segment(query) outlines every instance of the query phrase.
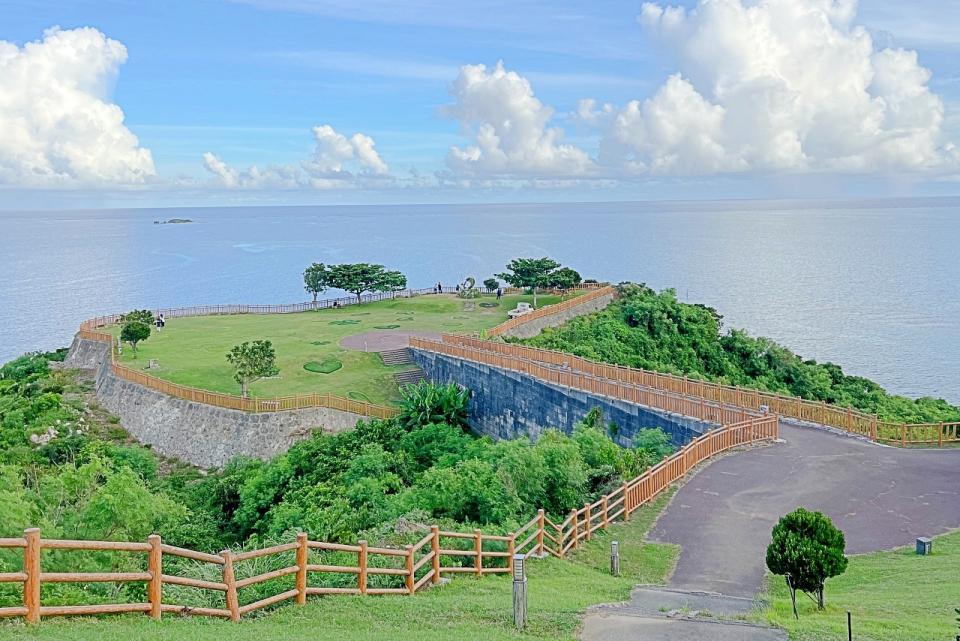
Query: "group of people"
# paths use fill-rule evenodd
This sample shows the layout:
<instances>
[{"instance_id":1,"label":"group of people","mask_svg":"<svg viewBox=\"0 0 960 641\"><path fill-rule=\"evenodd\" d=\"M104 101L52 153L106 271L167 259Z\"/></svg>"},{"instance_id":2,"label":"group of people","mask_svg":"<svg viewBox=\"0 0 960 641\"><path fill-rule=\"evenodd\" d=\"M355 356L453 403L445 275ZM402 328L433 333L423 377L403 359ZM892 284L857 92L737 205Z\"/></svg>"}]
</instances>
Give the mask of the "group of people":
<instances>
[{"instance_id":1,"label":"group of people","mask_svg":"<svg viewBox=\"0 0 960 641\"><path fill-rule=\"evenodd\" d=\"M161 331L165 326L165 315L161 311L155 318L155 323L157 331Z\"/></svg>"},{"instance_id":2,"label":"group of people","mask_svg":"<svg viewBox=\"0 0 960 641\"><path fill-rule=\"evenodd\" d=\"M439 281L433 288L435 294L442 294L443 292L442 284ZM497 300L501 300L503 293L503 289L498 287L496 293ZM461 287L458 283L455 288L455 292L459 293Z\"/></svg>"}]
</instances>

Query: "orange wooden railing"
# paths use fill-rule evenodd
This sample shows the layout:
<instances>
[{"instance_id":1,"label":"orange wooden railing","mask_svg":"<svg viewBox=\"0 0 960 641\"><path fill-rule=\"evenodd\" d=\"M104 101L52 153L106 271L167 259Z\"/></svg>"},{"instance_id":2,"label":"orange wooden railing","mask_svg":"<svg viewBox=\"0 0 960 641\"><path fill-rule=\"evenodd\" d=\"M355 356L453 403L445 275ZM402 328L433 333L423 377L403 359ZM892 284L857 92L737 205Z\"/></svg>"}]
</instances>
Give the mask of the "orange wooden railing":
<instances>
[{"instance_id":1,"label":"orange wooden railing","mask_svg":"<svg viewBox=\"0 0 960 641\"><path fill-rule=\"evenodd\" d=\"M444 342L414 337L410 337L410 347L481 363L494 367L519 372L553 384L589 393L647 406L719 424L726 424L749 419L754 415L740 407L706 400L702 397L694 397L600 377L592 374L538 362L503 353L455 343L463 338L463 343L477 340L457 336L449 337L452 342ZM476 341L480 345L502 345L485 341Z\"/></svg>"},{"instance_id":2,"label":"orange wooden railing","mask_svg":"<svg viewBox=\"0 0 960 641\"><path fill-rule=\"evenodd\" d=\"M763 410L804 421L826 425L878 441L902 446L923 444L940 446L960 442L960 422L950 422L923 424L910 424L879 421L877 416L853 409L760 390L719 384L695 379L589 360L567 353L493 341L487 341L464 335L443 334L442 343L546 365L596 378L699 398L709 402L737 407L756 412Z\"/></svg>"},{"instance_id":3,"label":"orange wooden railing","mask_svg":"<svg viewBox=\"0 0 960 641\"><path fill-rule=\"evenodd\" d=\"M479 577L489 573L511 573L514 554L565 556L598 531L616 522L628 520L632 512L651 500L697 465L716 454L738 446L774 439L778 436L778 416L766 415L731 424L703 434L657 465L598 500L573 510L558 524L542 511L515 532L505 535L484 534L479 528L470 533L442 531L435 525L417 543L400 548L375 547L362 540L355 545L308 540L307 534L298 534L296 541L256 550L210 554L165 544L157 534L142 542L93 541L42 538L39 528L27 529L22 538L0 538L0 548L23 549L23 562L20 572L0 573L0 583L22 584L22 605L0 608L0 617L23 617L31 623L50 616L143 612L158 620L166 613L220 617L238 621L243 615L290 599L302 605L310 595L350 594L355 595L413 594L427 585L438 583L442 574L467 573ZM103 603L84 605L42 605L41 585L52 583L145 583L146 601L134 603ZM43 550L131 552L142 556L141 571L84 573L76 572L43 572ZM222 608L169 603L164 600L164 585L184 586L222 594ZM219 567L219 580L213 581L166 573L164 561L168 556ZM242 605L243 589L289 576L290 588ZM244 561L282 554L293 557L288 561L280 559L281 568L238 579ZM348 588L315 584L317 575L356 575L356 583ZM356 564L340 565L320 563L324 560L310 557L327 553L356 554ZM370 586L371 577L387 577L387 585Z\"/></svg>"},{"instance_id":4,"label":"orange wooden railing","mask_svg":"<svg viewBox=\"0 0 960 641\"><path fill-rule=\"evenodd\" d=\"M556 304L543 307L523 316L508 320L486 331L487 336L493 337L502 335L509 330L543 317L555 314L607 295L613 295L617 292L613 286L601 284L592 284L575 289L586 291L574 298Z\"/></svg>"}]
</instances>

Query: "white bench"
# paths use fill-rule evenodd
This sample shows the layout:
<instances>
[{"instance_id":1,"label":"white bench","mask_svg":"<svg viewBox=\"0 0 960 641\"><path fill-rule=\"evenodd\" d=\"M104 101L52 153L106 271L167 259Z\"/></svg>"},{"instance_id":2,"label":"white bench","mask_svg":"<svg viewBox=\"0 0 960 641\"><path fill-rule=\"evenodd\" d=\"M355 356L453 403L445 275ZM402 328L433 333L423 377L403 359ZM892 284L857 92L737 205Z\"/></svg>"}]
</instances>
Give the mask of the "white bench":
<instances>
[{"instance_id":1,"label":"white bench","mask_svg":"<svg viewBox=\"0 0 960 641\"><path fill-rule=\"evenodd\" d=\"M534 310L531 304L524 302L520 302L515 309L508 311L508 317L512 319L515 318L532 313Z\"/></svg>"}]
</instances>

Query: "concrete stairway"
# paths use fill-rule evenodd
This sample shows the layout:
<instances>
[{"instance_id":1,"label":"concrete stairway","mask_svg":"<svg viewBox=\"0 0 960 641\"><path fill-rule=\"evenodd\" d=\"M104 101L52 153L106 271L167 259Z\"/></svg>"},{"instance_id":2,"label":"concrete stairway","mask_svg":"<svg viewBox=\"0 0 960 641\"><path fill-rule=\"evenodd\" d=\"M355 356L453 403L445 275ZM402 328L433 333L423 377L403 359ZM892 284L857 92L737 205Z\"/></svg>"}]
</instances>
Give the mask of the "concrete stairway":
<instances>
[{"instance_id":1,"label":"concrete stairway","mask_svg":"<svg viewBox=\"0 0 960 641\"><path fill-rule=\"evenodd\" d=\"M410 350L407 348L378 352L384 364L388 366L408 364L413 362Z\"/></svg>"},{"instance_id":2,"label":"concrete stairway","mask_svg":"<svg viewBox=\"0 0 960 641\"><path fill-rule=\"evenodd\" d=\"M426 378L424 372L418 368L416 369L410 370L398 373L394 375L394 379L399 386L409 385L418 383Z\"/></svg>"}]
</instances>

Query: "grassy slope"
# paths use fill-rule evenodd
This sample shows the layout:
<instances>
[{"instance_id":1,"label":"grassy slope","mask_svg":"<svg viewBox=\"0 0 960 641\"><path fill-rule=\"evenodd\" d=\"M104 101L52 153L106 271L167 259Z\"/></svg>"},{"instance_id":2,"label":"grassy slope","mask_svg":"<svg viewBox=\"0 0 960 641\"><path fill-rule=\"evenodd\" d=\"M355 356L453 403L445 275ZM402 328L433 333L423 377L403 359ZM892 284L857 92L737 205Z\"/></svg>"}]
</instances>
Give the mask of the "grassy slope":
<instances>
[{"instance_id":1,"label":"grassy slope","mask_svg":"<svg viewBox=\"0 0 960 641\"><path fill-rule=\"evenodd\" d=\"M155 358L161 367L150 372L156 376L178 383L214 391L237 394L240 389L224 356L232 346L248 340L270 339L276 349L280 378L255 382L251 387L252 396L268 397L316 392L346 396L383 404L398 399L399 393L391 375L405 367L386 367L376 354L345 350L337 344L343 337L376 330L376 326L399 325L398 330L474 331L492 327L507 319L506 313L520 301L532 301L532 296L505 296L497 308L482 308L479 303L497 302L493 297L465 301L451 296L426 296L293 314L216 316L170 319L162 332L154 332L139 348L138 358L134 360L131 350L125 348L121 360L136 367L144 367ZM313 361L322 362L331 358L341 361L344 367L330 374L312 373L303 369L304 362ZM559 302L556 296L538 296L540 306ZM330 324L342 320L359 321L354 324ZM464 302L474 303L472 310L464 311ZM314 341L328 341L322 345L313 345Z\"/></svg>"},{"instance_id":2,"label":"grassy slope","mask_svg":"<svg viewBox=\"0 0 960 641\"><path fill-rule=\"evenodd\" d=\"M511 582L508 577L493 575L478 579L459 577L447 585L410 596L312 598L305 607L288 605L238 624L201 618L184 618L167 614L159 624L142 615L46 621L32 628L19 624L0 624L0 637L11 640L66 641L224 641L281 641L303 639L348 639L352 641L471 641L497 641L505 639L573 639L584 609L595 604L625 600L634 584L663 582L673 566L678 550L672 545L643 543L645 534L673 492L667 492L656 501L634 513L629 524L615 526L608 533L599 533L576 554L573 561L550 559L530 561L528 568L529 628L521 635L512 628ZM621 542L621 578L609 576L609 542L614 536Z\"/></svg>"},{"instance_id":3,"label":"grassy slope","mask_svg":"<svg viewBox=\"0 0 960 641\"><path fill-rule=\"evenodd\" d=\"M934 543L934 555L918 557L912 547L851 557L847 571L842 576L828 580L826 588L826 611L817 613L814 603L804 595L798 595L799 622L793 618L787 588L779 577L771 578L771 606L766 615L770 622L787 629L793 641L833 641L846 638L846 611L852 612L854 636L858 641L945 641L960 633L955 621L954 608L960 607L960 531L937 538Z\"/></svg>"}]
</instances>

